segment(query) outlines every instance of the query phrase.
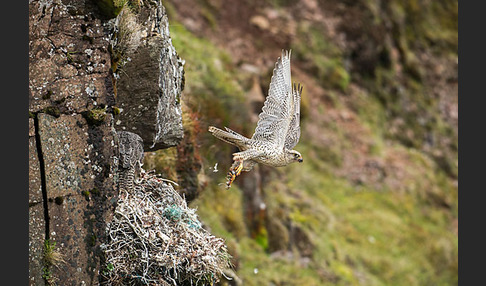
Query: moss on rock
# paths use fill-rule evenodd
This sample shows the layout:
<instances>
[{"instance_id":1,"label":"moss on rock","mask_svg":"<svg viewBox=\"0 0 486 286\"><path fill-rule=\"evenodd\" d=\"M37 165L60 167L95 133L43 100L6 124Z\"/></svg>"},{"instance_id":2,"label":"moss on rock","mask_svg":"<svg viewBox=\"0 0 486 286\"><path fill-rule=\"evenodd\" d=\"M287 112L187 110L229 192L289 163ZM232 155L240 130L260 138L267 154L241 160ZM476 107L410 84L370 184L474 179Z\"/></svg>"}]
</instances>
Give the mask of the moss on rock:
<instances>
[{"instance_id":1,"label":"moss on rock","mask_svg":"<svg viewBox=\"0 0 486 286\"><path fill-rule=\"evenodd\" d=\"M102 124L105 120L106 116L106 108L94 108L83 113L84 118L86 119L89 125L98 126Z\"/></svg>"}]
</instances>

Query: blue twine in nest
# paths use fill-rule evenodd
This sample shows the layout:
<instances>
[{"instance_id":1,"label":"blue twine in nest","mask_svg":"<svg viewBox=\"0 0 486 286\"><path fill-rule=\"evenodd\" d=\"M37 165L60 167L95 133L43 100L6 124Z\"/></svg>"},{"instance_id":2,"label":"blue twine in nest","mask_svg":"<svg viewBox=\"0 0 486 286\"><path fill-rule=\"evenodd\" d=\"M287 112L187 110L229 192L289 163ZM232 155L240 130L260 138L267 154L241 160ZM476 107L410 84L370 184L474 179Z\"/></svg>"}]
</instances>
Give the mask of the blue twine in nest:
<instances>
[{"instance_id":1,"label":"blue twine in nest","mask_svg":"<svg viewBox=\"0 0 486 286\"><path fill-rule=\"evenodd\" d=\"M175 205L172 205L172 206L165 209L164 208L163 215L164 217L172 221L177 221L181 219L182 213L180 208Z\"/></svg>"}]
</instances>

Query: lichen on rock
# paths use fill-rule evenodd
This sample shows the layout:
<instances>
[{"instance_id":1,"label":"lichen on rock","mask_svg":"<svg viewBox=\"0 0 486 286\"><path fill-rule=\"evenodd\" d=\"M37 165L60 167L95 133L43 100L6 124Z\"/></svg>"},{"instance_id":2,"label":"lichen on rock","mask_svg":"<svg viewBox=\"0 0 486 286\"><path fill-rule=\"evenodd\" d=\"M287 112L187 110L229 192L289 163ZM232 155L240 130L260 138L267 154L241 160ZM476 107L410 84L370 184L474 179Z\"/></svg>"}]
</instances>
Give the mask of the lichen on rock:
<instances>
[{"instance_id":1,"label":"lichen on rock","mask_svg":"<svg viewBox=\"0 0 486 286\"><path fill-rule=\"evenodd\" d=\"M125 5L113 23L111 38L112 67L116 84L116 98L120 113L116 117L116 129L134 132L141 136L144 142L144 149L153 151L177 145L183 137L183 133L180 98L184 82L184 61L178 55L172 44L168 27L168 20L165 9L159 0L152 3L143 3L135 9Z\"/></svg>"}]
</instances>

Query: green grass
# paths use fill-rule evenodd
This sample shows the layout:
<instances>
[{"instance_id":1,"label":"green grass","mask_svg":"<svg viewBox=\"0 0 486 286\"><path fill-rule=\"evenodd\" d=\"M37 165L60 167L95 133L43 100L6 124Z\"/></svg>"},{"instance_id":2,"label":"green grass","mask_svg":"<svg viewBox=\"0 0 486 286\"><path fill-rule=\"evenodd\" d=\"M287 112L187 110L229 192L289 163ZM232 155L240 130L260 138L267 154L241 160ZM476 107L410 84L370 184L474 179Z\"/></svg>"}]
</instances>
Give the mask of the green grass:
<instances>
[{"instance_id":1,"label":"green grass","mask_svg":"<svg viewBox=\"0 0 486 286\"><path fill-rule=\"evenodd\" d=\"M170 26L172 41L178 53L186 62L184 67L186 86L184 92L187 95L183 99L195 110L202 110L204 115L212 119L220 119L222 124L226 124L230 123L230 114L226 111L232 108L241 119L248 116L243 112L237 112L242 108L238 108L244 101L244 95L242 90L236 81L237 73L234 69L229 55L206 40L196 37L188 31L181 25L176 23ZM194 104L202 104L196 108Z\"/></svg>"},{"instance_id":2,"label":"green grass","mask_svg":"<svg viewBox=\"0 0 486 286\"><path fill-rule=\"evenodd\" d=\"M453 186L450 177L428 155L416 150L417 141L407 147L388 135L387 130L390 111L403 116L399 98L389 98L385 91L381 94L367 93L356 95L350 107L354 110L375 141L369 152L373 155L381 158L390 152L404 154L408 161L403 171L408 175L395 190L385 186L378 191L367 185L355 186L344 178L334 175L333 169L341 166L342 155L352 147L345 133L330 122L325 131L333 134L341 141L335 146L321 146L310 138L303 137L297 148L307 160L303 163L271 170L267 175L273 177L263 190L267 209L266 213L274 222L275 231L268 225L258 238L252 239L245 223L243 196L236 182L229 191L218 185L224 182L232 150L228 144L217 141L204 131L198 139L203 166L198 177L207 184L201 194L190 206L197 207L200 219L213 235L225 238L239 277L248 285L457 285L458 251L458 238L453 230L452 221L457 218L457 188ZM236 72L228 54L206 40L197 38L172 20L171 33L174 45L181 57L186 60L186 88L182 100L200 115L201 125L227 126L242 131L255 126L246 126L247 113L242 106L246 83ZM309 53L313 56L302 60L316 63L314 69L320 70L320 77L327 77L336 71L335 86L322 84L326 87L346 90L350 76L338 71L343 68L340 54L315 31L309 31L310 45L295 48L295 53L303 57ZM289 224L301 231L308 240L313 254L309 257L303 257L297 245L293 244L287 249L291 259L271 254L272 242L281 241L288 244L290 240ZM373 84L377 87L392 86L393 75L384 70L378 72ZM417 104L418 110L405 115L411 117L435 105L423 97ZM419 96L423 88L412 84L410 91ZM417 126L419 135L424 130L436 130L436 124L428 127ZM213 173L207 169L218 161L220 172ZM441 127L437 132L446 132L447 125L440 121ZM416 128L410 121L405 121L409 128Z\"/></svg>"},{"instance_id":3,"label":"green grass","mask_svg":"<svg viewBox=\"0 0 486 286\"><path fill-rule=\"evenodd\" d=\"M303 62L308 72L314 74L319 83L325 88L336 89L343 92L346 91L351 79L350 75L345 68L342 53L326 36L323 32L323 28L311 26L306 23L298 25L298 33L302 36L302 40L296 42L294 52L298 60Z\"/></svg>"},{"instance_id":4,"label":"green grass","mask_svg":"<svg viewBox=\"0 0 486 286\"><path fill-rule=\"evenodd\" d=\"M248 134L253 126L248 126L249 118L245 106L245 100L243 88L238 82L239 74L235 68L228 53L204 39L198 38L175 21L171 21L170 30L173 44L181 58L185 59L185 88L181 99L192 112L196 113L199 126L201 130L198 141L212 148L200 148L200 155L203 160L203 165L207 168L219 161L220 168L227 168L231 163L227 154L232 153L232 147L227 144L221 145L219 141L206 131L209 125L221 128L225 126L243 134Z\"/></svg>"},{"instance_id":5,"label":"green grass","mask_svg":"<svg viewBox=\"0 0 486 286\"><path fill-rule=\"evenodd\" d=\"M433 170L425 174L416 173L416 184L405 192L388 189L379 191L362 186L358 189L344 179L335 177L328 173L320 173L310 164L294 164L277 171L277 175L281 180L272 181L264 190L269 214L285 213L273 219L281 219L303 229L314 246L313 257L307 266L301 265L298 251L293 250L293 259L272 258L262 245L245 235L242 213L242 196L236 184L228 191L215 187L216 181L210 182L211 187L194 203L202 220L209 225L213 234L226 238L238 246L234 256L239 258L238 275L249 285L275 284L308 285L457 285L457 237L450 229L450 220L458 214L431 203L424 194L422 187L436 185L450 194L452 202L456 202L453 187L443 179L443 174ZM416 164L428 164L428 160L417 158ZM411 151L412 156L425 156ZM309 149L303 148L304 158Z\"/></svg>"},{"instance_id":6,"label":"green grass","mask_svg":"<svg viewBox=\"0 0 486 286\"><path fill-rule=\"evenodd\" d=\"M59 251L56 246L56 242L48 239L44 240L43 261L42 276L47 286L48 285L56 285L57 277L52 276L52 267L60 267L65 261L63 255Z\"/></svg>"},{"instance_id":7,"label":"green grass","mask_svg":"<svg viewBox=\"0 0 486 286\"><path fill-rule=\"evenodd\" d=\"M355 275L349 275L349 268L361 272L371 282L364 285L429 285L434 281L457 281L457 275L454 271L457 266L457 236L450 231L451 212L429 203L421 199L420 193L426 190L416 189L405 194L394 190L377 191L365 186L358 190L342 179L324 175L319 176L310 168L291 168L288 185L293 184L311 198L314 205L306 205L308 217L307 223L320 219L321 221L305 228L312 231L315 237L317 257L321 257L321 263L329 262L331 268L338 276L342 276L354 283ZM437 180L440 175L432 174L425 174L429 184L440 184ZM444 185L452 194L453 190L452 185ZM421 174L417 174L417 181L420 181ZM297 224L303 224L296 219ZM307 178L301 174L308 174ZM319 211L319 208L327 211ZM329 253L335 253L334 257Z\"/></svg>"}]
</instances>

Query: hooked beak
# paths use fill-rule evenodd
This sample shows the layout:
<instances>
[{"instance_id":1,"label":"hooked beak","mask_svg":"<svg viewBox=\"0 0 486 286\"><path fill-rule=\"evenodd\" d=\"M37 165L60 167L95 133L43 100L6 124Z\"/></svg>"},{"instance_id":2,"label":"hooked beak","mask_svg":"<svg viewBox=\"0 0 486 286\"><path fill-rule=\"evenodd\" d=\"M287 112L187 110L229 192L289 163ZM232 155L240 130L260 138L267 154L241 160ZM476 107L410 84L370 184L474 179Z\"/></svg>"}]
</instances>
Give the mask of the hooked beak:
<instances>
[{"instance_id":1,"label":"hooked beak","mask_svg":"<svg viewBox=\"0 0 486 286\"><path fill-rule=\"evenodd\" d=\"M299 164L300 163L304 162L303 161L302 157L301 159L298 159Z\"/></svg>"}]
</instances>

